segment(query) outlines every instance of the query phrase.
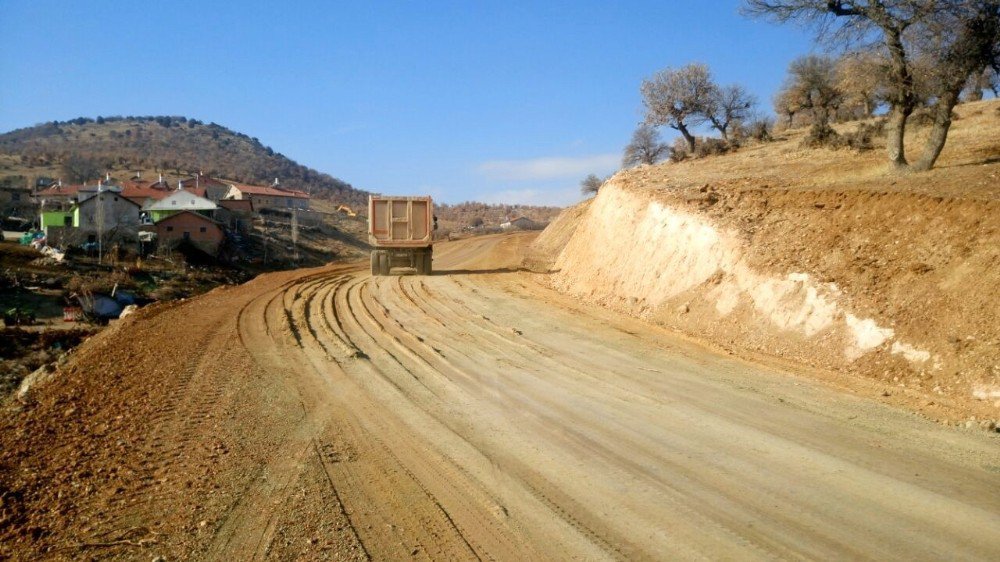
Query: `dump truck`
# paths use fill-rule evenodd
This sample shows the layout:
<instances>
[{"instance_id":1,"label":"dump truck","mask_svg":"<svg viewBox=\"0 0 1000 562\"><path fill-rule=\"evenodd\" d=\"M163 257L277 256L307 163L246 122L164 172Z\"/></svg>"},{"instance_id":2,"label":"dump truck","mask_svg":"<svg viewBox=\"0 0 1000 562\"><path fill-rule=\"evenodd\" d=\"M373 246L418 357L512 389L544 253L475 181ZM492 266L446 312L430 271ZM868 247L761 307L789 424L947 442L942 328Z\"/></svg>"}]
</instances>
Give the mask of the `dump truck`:
<instances>
[{"instance_id":1,"label":"dump truck","mask_svg":"<svg viewBox=\"0 0 1000 562\"><path fill-rule=\"evenodd\" d=\"M430 196L369 196L369 242L373 248L371 254L371 272L373 276L388 275L393 268L412 268L420 275L430 275L432 270L432 254L433 232L437 227Z\"/></svg>"}]
</instances>

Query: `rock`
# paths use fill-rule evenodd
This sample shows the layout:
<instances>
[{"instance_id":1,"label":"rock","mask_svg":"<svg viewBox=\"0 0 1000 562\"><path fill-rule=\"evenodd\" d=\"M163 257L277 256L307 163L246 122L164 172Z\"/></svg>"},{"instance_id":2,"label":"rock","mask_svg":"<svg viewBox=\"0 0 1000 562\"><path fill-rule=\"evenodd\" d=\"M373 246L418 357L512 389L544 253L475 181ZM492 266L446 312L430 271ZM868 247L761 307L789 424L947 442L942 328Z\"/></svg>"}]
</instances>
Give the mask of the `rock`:
<instances>
[{"instance_id":1,"label":"rock","mask_svg":"<svg viewBox=\"0 0 1000 562\"><path fill-rule=\"evenodd\" d=\"M971 429L975 426L975 422L974 422L970 420L970 421L965 422L965 428L967 429Z\"/></svg>"},{"instance_id":2,"label":"rock","mask_svg":"<svg viewBox=\"0 0 1000 562\"><path fill-rule=\"evenodd\" d=\"M31 390L35 386L44 383L53 378L56 372L54 365L46 364L35 370L22 380L16 394L17 400L24 401Z\"/></svg>"},{"instance_id":3,"label":"rock","mask_svg":"<svg viewBox=\"0 0 1000 562\"><path fill-rule=\"evenodd\" d=\"M679 314L685 314L689 312L690 308L688 303L685 303L681 305L676 309Z\"/></svg>"},{"instance_id":4,"label":"rock","mask_svg":"<svg viewBox=\"0 0 1000 562\"><path fill-rule=\"evenodd\" d=\"M123 308L118 318L124 318L129 315L132 314L138 310L138 306L133 304L132 305L128 305Z\"/></svg>"},{"instance_id":5,"label":"rock","mask_svg":"<svg viewBox=\"0 0 1000 562\"><path fill-rule=\"evenodd\" d=\"M984 420L979 423L981 428L987 431L991 431L995 430L997 426L995 421L991 420Z\"/></svg>"}]
</instances>

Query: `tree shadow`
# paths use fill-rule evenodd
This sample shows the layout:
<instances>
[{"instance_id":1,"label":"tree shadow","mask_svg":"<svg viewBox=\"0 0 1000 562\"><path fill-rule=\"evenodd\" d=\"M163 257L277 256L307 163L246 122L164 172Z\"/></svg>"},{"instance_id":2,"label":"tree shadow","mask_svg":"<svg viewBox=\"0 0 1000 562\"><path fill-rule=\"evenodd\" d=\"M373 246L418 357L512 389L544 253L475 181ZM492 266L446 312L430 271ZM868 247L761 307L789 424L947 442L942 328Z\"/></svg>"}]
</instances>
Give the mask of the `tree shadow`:
<instances>
[{"instance_id":1,"label":"tree shadow","mask_svg":"<svg viewBox=\"0 0 1000 562\"><path fill-rule=\"evenodd\" d=\"M992 156L985 159L965 162L943 166L935 166L935 168L944 169L965 167L972 166L988 165L991 164L1000 163L1000 156Z\"/></svg>"}]
</instances>

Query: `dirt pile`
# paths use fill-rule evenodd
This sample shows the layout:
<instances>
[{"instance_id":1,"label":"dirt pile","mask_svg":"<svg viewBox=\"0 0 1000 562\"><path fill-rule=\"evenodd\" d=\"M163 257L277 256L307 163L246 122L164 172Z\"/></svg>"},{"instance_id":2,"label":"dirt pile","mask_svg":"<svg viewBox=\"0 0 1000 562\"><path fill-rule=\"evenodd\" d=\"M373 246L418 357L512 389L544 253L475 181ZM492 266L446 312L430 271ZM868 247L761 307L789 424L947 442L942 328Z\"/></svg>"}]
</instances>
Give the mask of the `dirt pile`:
<instances>
[{"instance_id":1,"label":"dirt pile","mask_svg":"<svg viewBox=\"0 0 1000 562\"><path fill-rule=\"evenodd\" d=\"M562 235L542 236L533 251L554 260L549 283L562 291L669 326L736 352L783 358L825 369L838 382L926 412L931 417L962 424L1000 418L1000 220L1000 127L988 127L999 120L990 103L965 105L940 166L931 173L905 177L888 177L877 155L799 149L795 132L780 142L717 158L619 172L590 204L567 213L559 232L573 232L560 251L554 252Z\"/></svg>"},{"instance_id":2,"label":"dirt pile","mask_svg":"<svg viewBox=\"0 0 1000 562\"><path fill-rule=\"evenodd\" d=\"M526 250L524 258L524 266L533 271L546 271L552 268L559 253L572 237L580 223L583 216L589 208L591 200L587 200L579 204L564 210L544 229Z\"/></svg>"}]
</instances>

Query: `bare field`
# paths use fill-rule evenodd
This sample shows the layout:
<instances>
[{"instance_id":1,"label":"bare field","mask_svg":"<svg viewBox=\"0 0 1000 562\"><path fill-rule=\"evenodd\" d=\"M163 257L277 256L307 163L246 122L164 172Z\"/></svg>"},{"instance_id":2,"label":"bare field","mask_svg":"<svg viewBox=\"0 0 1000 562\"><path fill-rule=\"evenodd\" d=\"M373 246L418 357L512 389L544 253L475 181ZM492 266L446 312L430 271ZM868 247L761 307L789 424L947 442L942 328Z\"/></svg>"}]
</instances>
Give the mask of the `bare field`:
<instances>
[{"instance_id":1,"label":"bare field","mask_svg":"<svg viewBox=\"0 0 1000 562\"><path fill-rule=\"evenodd\" d=\"M152 307L85 343L56 381L33 390L26 404L9 404L0 418L0 558L16 559L332 559L758 559L791 558L914 559L1000 559L1000 449L996 435L952 430L886 406L845 395L798 377L719 355L645 323L582 304L546 288L517 266L533 234L477 238L436 246L434 275L372 278L357 264L264 275L245 285L217 290L178 305Z\"/></svg>"}]
</instances>

